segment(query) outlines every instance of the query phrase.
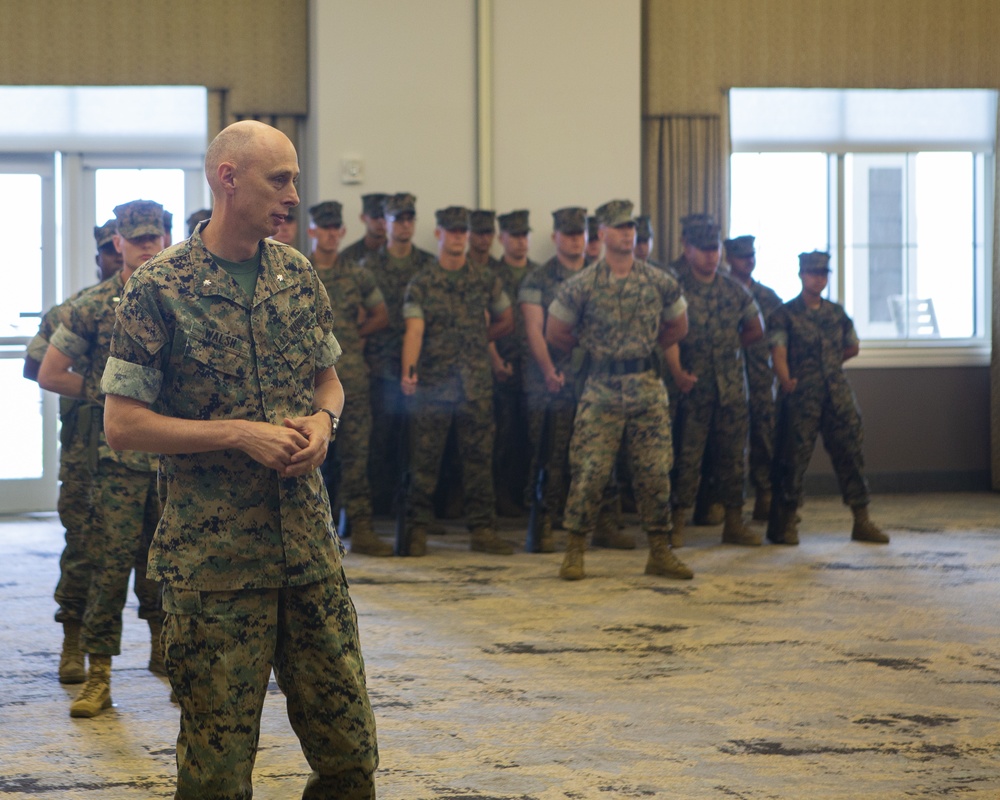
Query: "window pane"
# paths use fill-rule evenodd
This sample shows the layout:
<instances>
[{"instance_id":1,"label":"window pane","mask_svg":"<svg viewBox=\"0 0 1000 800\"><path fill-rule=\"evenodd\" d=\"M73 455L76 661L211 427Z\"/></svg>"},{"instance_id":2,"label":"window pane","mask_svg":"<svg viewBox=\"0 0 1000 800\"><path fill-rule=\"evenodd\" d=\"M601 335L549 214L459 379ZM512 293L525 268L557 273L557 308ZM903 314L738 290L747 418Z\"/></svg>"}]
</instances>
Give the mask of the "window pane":
<instances>
[{"instance_id":1,"label":"window pane","mask_svg":"<svg viewBox=\"0 0 1000 800\"><path fill-rule=\"evenodd\" d=\"M894 339L970 338L976 335L976 256L983 243L976 239L982 227L975 201L975 156L970 153L934 153L857 155L845 156L846 202L847 308L863 338Z\"/></svg>"},{"instance_id":2,"label":"window pane","mask_svg":"<svg viewBox=\"0 0 1000 800\"><path fill-rule=\"evenodd\" d=\"M974 313L976 250L983 243L975 241L976 232L983 229L982 224L974 226L974 156L969 153L921 153L916 156L916 230L915 274L911 292L912 296L932 299L941 337L968 338L976 334Z\"/></svg>"},{"instance_id":3,"label":"window pane","mask_svg":"<svg viewBox=\"0 0 1000 800\"><path fill-rule=\"evenodd\" d=\"M730 236L749 235L756 236L757 264L754 275L756 280L774 289L784 301L790 300L799 293L801 286L797 275L799 252L829 249L828 221L829 217L827 169L828 157L821 153L737 153L731 157L731 211Z\"/></svg>"},{"instance_id":4,"label":"window pane","mask_svg":"<svg viewBox=\"0 0 1000 800\"><path fill-rule=\"evenodd\" d=\"M5 281L4 291L0 293L0 337L32 336L37 332L42 306L42 177L36 174L0 174L0 217L9 220L17 220L16 235L5 237L5 260L15 279Z\"/></svg>"},{"instance_id":5,"label":"window pane","mask_svg":"<svg viewBox=\"0 0 1000 800\"><path fill-rule=\"evenodd\" d=\"M0 458L0 480L19 479L36 479L42 477L43 459L42 434L43 430L41 389L35 382L25 379L22 374L23 362L22 358L1 358L0 363L0 383L4 388L4 408L8 423L0 427L0 453L8 454L8 458ZM35 319L33 326L33 334L37 329L38 325Z\"/></svg>"}]
</instances>

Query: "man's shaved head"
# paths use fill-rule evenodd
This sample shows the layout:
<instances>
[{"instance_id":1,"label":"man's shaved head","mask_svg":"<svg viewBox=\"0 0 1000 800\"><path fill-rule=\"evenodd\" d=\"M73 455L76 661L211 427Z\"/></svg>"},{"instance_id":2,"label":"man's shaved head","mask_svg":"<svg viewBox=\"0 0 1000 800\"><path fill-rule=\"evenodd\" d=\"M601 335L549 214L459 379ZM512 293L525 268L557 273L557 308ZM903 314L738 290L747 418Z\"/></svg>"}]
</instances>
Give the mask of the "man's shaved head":
<instances>
[{"instance_id":1,"label":"man's shaved head","mask_svg":"<svg viewBox=\"0 0 1000 800\"><path fill-rule=\"evenodd\" d=\"M211 251L226 259L226 251L241 257L229 260L246 260L258 247L260 239L273 236L299 201L296 186L299 170L295 148L287 136L276 128L254 120L244 120L226 127L207 147L205 161L206 175L215 200L212 217L208 225L202 229L202 240Z\"/></svg>"},{"instance_id":2,"label":"man's shaved head","mask_svg":"<svg viewBox=\"0 0 1000 800\"><path fill-rule=\"evenodd\" d=\"M253 162L257 154L257 145L267 142L272 143L277 140L287 140L284 134L271 126L255 120L242 120L228 126L216 136L207 149L205 159L206 176L213 193L219 182L219 166L226 162L234 164L238 169L243 169Z\"/></svg>"}]
</instances>

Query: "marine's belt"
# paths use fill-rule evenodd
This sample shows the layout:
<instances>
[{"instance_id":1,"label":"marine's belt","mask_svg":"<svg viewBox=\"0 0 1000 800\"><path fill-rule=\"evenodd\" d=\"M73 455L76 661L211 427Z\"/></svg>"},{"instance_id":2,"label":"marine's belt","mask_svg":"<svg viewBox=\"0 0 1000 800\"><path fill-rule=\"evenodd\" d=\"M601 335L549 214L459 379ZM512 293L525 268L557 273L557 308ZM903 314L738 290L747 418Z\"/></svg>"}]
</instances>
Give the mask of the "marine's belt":
<instances>
[{"instance_id":1,"label":"marine's belt","mask_svg":"<svg viewBox=\"0 0 1000 800\"><path fill-rule=\"evenodd\" d=\"M648 355L641 358L622 359L618 360L604 359L596 361L591 367L591 374L599 374L617 376L641 373L654 369L655 365L653 358Z\"/></svg>"}]
</instances>

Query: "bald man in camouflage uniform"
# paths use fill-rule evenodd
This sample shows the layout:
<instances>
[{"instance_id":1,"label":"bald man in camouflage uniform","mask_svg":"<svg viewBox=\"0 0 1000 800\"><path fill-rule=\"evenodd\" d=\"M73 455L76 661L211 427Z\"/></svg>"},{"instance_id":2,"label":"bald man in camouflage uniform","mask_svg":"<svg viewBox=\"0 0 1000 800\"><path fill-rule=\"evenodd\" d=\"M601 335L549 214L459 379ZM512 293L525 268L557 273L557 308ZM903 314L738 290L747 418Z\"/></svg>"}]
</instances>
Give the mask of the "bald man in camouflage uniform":
<instances>
[{"instance_id":1,"label":"bald man in camouflage uniform","mask_svg":"<svg viewBox=\"0 0 1000 800\"><path fill-rule=\"evenodd\" d=\"M498 275L467 263L468 210L455 206L436 211L438 252L436 264L414 276L407 288L403 310L406 326L402 350L401 391L414 399L411 421L411 477L407 523L410 527L410 556L426 555L427 528L431 520L431 497L436 483L448 430L454 420L462 463L466 517L472 550L496 554L512 554L513 548L495 533L495 501L490 467L494 435L491 386L487 345L513 327L513 312Z\"/></svg>"},{"instance_id":2,"label":"bald man in camouflage uniform","mask_svg":"<svg viewBox=\"0 0 1000 800\"><path fill-rule=\"evenodd\" d=\"M745 358L749 403L749 451L748 462L750 483L756 492L752 520L767 521L769 514L772 494L771 471L773 457L776 415L775 398L776 382L772 366L769 336L745 348ZM760 307L767 331L770 314L782 305L782 299L771 289L752 278L756 262L755 237L747 235L725 240L724 247L731 278L749 291Z\"/></svg>"},{"instance_id":3,"label":"bald man in camouflage uniform","mask_svg":"<svg viewBox=\"0 0 1000 800\"><path fill-rule=\"evenodd\" d=\"M677 283L663 272L633 259L634 226L631 201L614 199L596 210L605 251L604 258L563 283L549 309L546 338L550 345L567 353L577 346L583 349L589 360L586 382L579 399L570 449L572 481L566 507L565 526L569 534L560 577L566 580L583 579L585 542L595 528L602 495L624 434L632 462L638 509L651 546L645 573L690 580L692 571L676 558L669 546L670 518L670 471L672 460L669 405L666 390L656 371L652 349L673 346L687 331L686 303Z\"/></svg>"},{"instance_id":4,"label":"bald man in camouflage uniform","mask_svg":"<svg viewBox=\"0 0 1000 800\"><path fill-rule=\"evenodd\" d=\"M80 635L92 570L86 547L93 530L100 530L101 523L98 511L91 501L91 470L88 455L92 431L95 452L102 408L87 401L60 396L60 485L57 508L65 533L65 546L60 558L60 575L54 597L59 607L54 619L63 625L64 635L58 674L61 683L73 684L86 680L85 658L80 648ZM37 382L39 369L62 314L68 313L68 305L80 297L81 291L51 309L43 316L38 332L27 345L23 377ZM122 268L122 258L114 246L116 224L113 218L94 229L98 281L108 280ZM83 361L74 361L73 370L85 375L89 366Z\"/></svg>"},{"instance_id":5,"label":"bald man in camouflage uniform","mask_svg":"<svg viewBox=\"0 0 1000 800\"><path fill-rule=\"evenodd\" d=\"M290 140L274 128L249 119L229 126L207 147L206 173L214 198L213 216L188 239L153 260L133 278L122 301L105 379L107 435L112 446L159 451L168 488L164 513L150 552L150 573L163 580L165 664L180 706L175 799L250 797L263 706L272 670L287 702L287 715L312 771L301 796L306 800L373 800L378 756L374 721L367 693L355 611L342 567L342 553L320 469L344 405L344 392L333 366L340 354L326 291L309 262L298 251L267 238L296 202L297 155Z\"/></svg>"},{"instance_id":6,"label":"bald man in camouflage uniform","mask_svg":"<svg viewBox=\"0 0 1000 800\"><path fill-rule=\"evenodd\" d=\"M748 427L748 404L743 355L744 349L763 337L763 323L757 303L745 289L718 272L721 244L718 225L713 223L688 228L685 243L686 268L678 278L688 304L689 332L683 342L667 351L667 365L680 394L676 409L675 428L676 441L673 524L674 546L682 545L684 526L696 500L707 445L711 440L720 495L725 507L725 521L722 533L723 544L759 545L762 539L743 524L742 511L745 498L745 452Z\"/></svg>"},{"instance_id":7,"label":"bald man in camouflage uniform","mask_svg":"<svg viewBox=\"0 0 1000 800\"><path fill-rule=\"evenodd\" d=\"M767 535L776 544L798 545L796 513L803 500L803 480L820 432L836 473L844 503L853 509L852 540L886 545L890 539L869 517L870 496L864 472L862 419L852 390L843 370L843 362L856 356L861 348L853 323L841 306L824 298L829 274L830 253L815 251L799 255L800 295L775 310L770 317L774 372L782 389L774 465L774 492Z\"/></svg>"},{"instance_id":8,"label":"bald man in camouflage uniform","mask_svg":"<svg viewBox=\"0 0 1000 800\"><path fill-rule=\"evenodd\" d=\"M405 192L387 196L383 208L388 239L386 247L365 259L365 265L372 273L384 296L389 317L388 327L374 333L366 340L365 355L370 371L372 426L369 457L369 475L374 513L389 513L396 490L401 480L400 437L405 410L399 384L401 347L405 325L402 313L403 299L407 286L413 277L435 263L434 255L415 246L412 241L415 228L415 196Z\"/></svg>"},{"instance_id":9,"label":"bald man in camouflage uniform","mask_svg":"<svg viewBox=\"0 0 1000 800\"><path fill-rule=\"evenodd\" d=\"M91 536L88 548L92 569L80 645L91 656L87 681L69 709L73 717L94 717L111 706L110 683L111 659L121 652L122 618L131 571L136 570L135 589L140 601L139 617L148 621L151 638L150 670L164 674L160 637L163 619L158 584L146 576L146 555L161 512L156 487L157 458L150 453L111 449L99 425L97 442L91 442L92 502L100 508L101 528ZM100 384L108 361L116 311L125 285L137 268L163 248L163 207L151 201L139 200L116 206L116 247L123 256L123 270L83 293L65 307L41 365L38 382L45 388L102 408L106 400ZM84 373L76 371L79 363L88 364Z\"/></svg>"},{"instance_id":10,"label":"bald man in camouflage uniform","mask_svg":"<svg viewBox=\"0 0 1000 800\"><path fill-rule=\"evenodd\" d=\"M333 331L343 351L336 368L349 400L348 413L338 429L336 452L330 455L323 466L328 488L335 456L340 463L339 491L335 492L338 506L344 508L350 525L351 552L381 557L393 555L393 547L376 536L372 523L371 493L367 474L371 419L368 370L362 353L366 337L388 325L388 314L383 296L370 271L355 263L344 260L338 253L338 245L345 231L342 215L342 205L336 201L325 201L311 207L309 235L313 242L311 261L330 298L334 321Z\"/></svg>"}]
</instances>

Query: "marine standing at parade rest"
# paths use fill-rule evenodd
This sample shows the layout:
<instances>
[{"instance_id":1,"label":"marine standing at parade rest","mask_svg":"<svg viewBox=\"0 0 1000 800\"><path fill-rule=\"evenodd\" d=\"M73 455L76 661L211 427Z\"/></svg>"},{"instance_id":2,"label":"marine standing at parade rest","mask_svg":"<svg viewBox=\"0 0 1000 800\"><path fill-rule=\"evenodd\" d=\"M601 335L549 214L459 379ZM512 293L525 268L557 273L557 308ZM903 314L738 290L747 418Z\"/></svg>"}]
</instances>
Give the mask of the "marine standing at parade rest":
<instances>
[{"instance_id":1,"label":"marine standing at parade rest","mask_svg":"<svg viewBox=\"0 0 1000 800\"><path fill-rule=\"evenodd\" d=\"M58 671L59 682L66 684L82 683L86 678L85 656L80 648L80 637L91 575L91 563L87 551L88 542L101 525L99 514L91 499L90 442L96 451L103 408L84 400L60 396L60 429L58 514L65 531L65 545L59 561L60 574L54 595L58 607L54 620L63 626L64 635ZM79 292L44 314L37 333L27 345L23 373L25 378L37 382L40 367L60 319L82 292ZM98 281L107 280L122 268L122 257L114 245L116 224L113 218L94 229ZM74 371L84 375L89 365L77 359L72 366Z\"/></svg>"},{"instance_id":2,"label":"marine standing at parade rest","mask_svg":"<svg viewBox=\"0 0 1000 800\"><path fill-rule=\"evenodd\" d=\"M694 506L702 473L702 464L709 442L715 458L714 469L726 515L721 540L727 544L759 545L762 539L743 524L742 513L745 496L745 458L748 427L748 403L743 354L744 348L763 338L763 323L757 303L744 288L718 273L721 243L718 224L686 227L684 256L687 267L678 278L688 304L689 330L683 342L666 352L667 366L680 393L676 407L674 432L676 441L673 524L673 546L683 545L684 526Z\"/></svg>"},{"instance_id":3,"label":"marine standing at parade rest","mask_svg":"<svg viewBox=\"0 0 1000 800\"><path fill-rule=\"evenodd\" d=\"M311 224L308 232L313 244L310 260L328 293L333 313L333 332L343 351L337 365L337 372L344 387L347 412L338 429L335 447L324 463L324 474L331 497L336 497L336 507L343 508L350 527L351 552L375 556L391 556L393 546L378 539L373 527L371 497L367 471L371 421L369 376L363 353L365 338L388 325L388 314L383 296L371 272L357 263L345 261L338 253L339 244L345 233L341 202L324 201L309 208ZM340 481L336 491L330 491L331 473L335 472L333 461L335 457L339 464Z\"/></svg>"},{"instance_id":4,"label":"marine standing at parade rest","mask_svg":"<svg viewBox=\"0 0 1000 800\"><path fill-rule=\"evenodd\" d=\"M854 518L852 540L884 544L890 539L869 517L870 494L864 473L862 420L854 395L843 369L843 363L858 354L860 346L853 323L841 306L822 297L829 279L830 253L815 251L799 255L800 295L775 310L770 317L774 371L781 389L773 474L773 497L767 537L777 544L798 545L799 539L795 517L803 499L803 479L820 432L837 476L844 503L850 507Z\"/></svg>"},{"instance_id":5,"label":"marine standing at parade rest","mask_svg":"<svg viewBox=\"0 0 1000 800\"><path fill-rule=\"evenodd\" d=\"M514 330L489 346L494 380L494 413L496 421L496 438L493 456L493 471L498 511L502 516L515 517L524 513L523 502L530 460L528 453L528 425L523 393L523 373L527 352L523 317L516 306L513 310ZM495 269L509 298L516 299L521 282L528 273L539 266L528 257L530 227L528 210L516 210L499 216L500 240L504 252Z\"/></svg>"},{"instance_id":6,"label":"marine standing at parade rest","mask_svg":"<svg viewBox=\"0 0 1000 800\"><path fill-rule=\"evenodd\" d=\"M92 565L80 645L89 656L87 681L69 708L72 717L94 717L112 705L110 689L112 657L121 653L122 615L128 591L130 573L135 569L135 592L139 600L139 617L148 621L151 641L149 668L155 673L164 674L161 645L162 615L159 584L147 577L146 555L161 512L157 490L157 459L153 453L111 447L100 424L91 430L91 458L92 501L98 508L102 528L91 536L86 548ZM66 397L83 399L87 404L104 408L105 396L101 383L108 361L116 311L126 285L139 267L162 250L164 234L162 205L151 201L139 200L117 206L115 246L124 258L121 271L82 293L60 314L60 325L54 333L39 372L39 385ZM75 370L79 363L87 364L85 372Z\"/></svg>"},{"instance_id":7,"label":"marine standing at parade rest","mask_svg":"<svg viewBox=\"0 0 1000 800\"><path fill-rule=\"evenodd\" d=\"M602 250L602 245L599 234L599 226L594 215L587 216L586 243L584 253L584 266L588 266L595 262L600 258Z\"/></svg>"},{"instance_id":8,"label":"marine standing at parade rest","mask_svg":"<svg viewBox=\"0 0 1000 800\"><path fill-rule=\"evenodd\" d=\"M776 380L773 371L770 349L770 336L766 336L744 349L749 402L749 446L748 463L750 483L756 493L752 517L756 521L766 521L769 515L771 500L771 468L773 459L776 413ZM726 259L730 266L730 277L750 292L761 310L767 334L770 314L782 304L782 300L773 290L755 280L753 274L756 264L755 236L745 235L723 241Z\"/></svg>"},{"instance_id":9,"label":"marine standing at parade rest","mask_svg":"<svg viewBox=\"0 0 1000 800\"><path fill-rule=\"evenodd\" d=\"M562 284L549 308L546 337L551 346L567 353L579 345L588 356L587 378L578 402L570 449L571 481L564 523L569 534L560 576L567 581L584 578L584 553L588 536L594 532L602 497L624 434L631 460L638 510L651 547L645 573L690 580L692 571L676 558L667 541L670 531L670 473L672 457L669 404L666 390L655 369L654 347L667 348L681 340L687 332L686 302L676 281L664 272L633 259L635 225L630 200L613 200L596 209L605 256Z\"/></svg>"},{"instance_id":10,"label":"marine standing at parade rest","mask_svg":"<svg viewBox=\"0 0 1000 800\"><path fill-rule=\"evenodd\" d=\"M636 260L642 260L655 267L662 268L662 265L656 260L651 257L653 238L652 221L650 215L639 215L635 217L636 227L636 240L634 250L634 256Z\"/></svg>"},{"instance_id":11,"label":"marine standing at parade rest","mask_svg":"<svg viewBox=\"0 0 1000 800\"><path fill-rule=\"evenodd\" d=\"M362 211L359 217L365 228L365 235L344 249L340 255L344 260L363 264L368 257L376 253L385 247L387 239L384 212L384 203L388 196L383 193L369 193L361 196L362 204Z\"/></svg>"},{"instance_id":12,"label":"marine standing at parade rest","mask_svg":"<svg viewBox=\"0 0 1000 800\"><path fill-rule=\"evenodd\" d=\"M586 209L581 207L565 207L553 212L553 239L556 249L554 256L528 274L521 283L518 300L525 326L526 340L531 358L526 360L525 386L532 457L528 488L529 498L536 489L534 482L543 463L547 471L544 501L546 511L542 524L539 552L551 552L555 546L552 530L562 517L569 485L569 448L577 402L578 374L582 367L582 351L578 348L567 352L550 347L544 338L549 307L563 283L580 272L584 265ZM593 545L621 549L635 549L635 538L617 528L618 493L615 481L609 481L593 539ZM548 442L541 441L546 415L549 419Z\"/></svg>"},{"instance_id":13,"label":"marine standing at parade rest","mask_svg":"<svg viewBox=\"0 0 1000 800\"><path fill-rule=\"evenodd\" d=\"M151 261L132 278L121 304L103 389L107 392L106 429L111 446L159 452L168 500L150 552L149 573L163 581L165 663L180 709L175 800L252 797L252 772L260 734L260 718L272 671L287 702L287 715L312 771L301 796L306 800L373 800L378 759L374 719L368 698L356 616L341 562L342 553L320 469L344 405L344 391L333 365L340 354L327 293L304 255L269 238L298 200L295 184L299 171L294 145L279 130L250 119L225 128L207 148L206 174L214 199L213 216L190 237Z\"/></svg>"},{"instance_id":14,"label":"marine standing at parade rest","mask_svg":"<svg viewBox=\"0 0 1000 800\"><path fill-rule=\"evenodd\" d=\"M414 401L411 416L411 480L407 508L411 556L426 555L428 527L432 517L432 498L449 429L453 421L461 460L466 519L472 551L509 555L514 549L495 533L495 502L491 470L494 430L490 373L487 345L513 328L513 312L499 276L486 269L469 265L466 260L469 220L467 208L454 206L436 211L437 262L415 275L408 285L402 312L407 325L403 342L400 382L402 392Z\"/></svg>"},{"instance_id":15,"label":"marine standing at parade rest","mask_svg":"<svg viewBox=\"0 0 1000 800\"><path fill-rule=\"evenodd\" d=\"M470 210L469 245L467 255L467 260L470 265L495 269L500 268L500 261L493 256L491 252L496 236L496 215L494 211L483 209Z\"/></svg>"},{"instance_id":16,"label":"marine standing at parade rest","mask_svg":"<svg viewBox=\"0 0 1000 800\"><path fill-rule=\"evenodd\" d=\"M416 196L403 192L388 196L383 205L384 220L388 239L387 246L365 259L365 265L373 274L386 302L389 324L366 339L365 356L370 372L372 423L369 458L369 474L374 514L387 514L391 509L395 491L401 480L400 437L405 409L399 384L401 348L405 325L402 313L403 299L407 285L414 276L435 263L435 256L413 245Z\"/></svg>"}]
</instances>

